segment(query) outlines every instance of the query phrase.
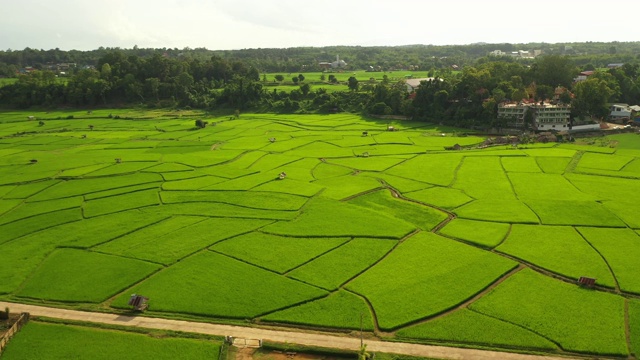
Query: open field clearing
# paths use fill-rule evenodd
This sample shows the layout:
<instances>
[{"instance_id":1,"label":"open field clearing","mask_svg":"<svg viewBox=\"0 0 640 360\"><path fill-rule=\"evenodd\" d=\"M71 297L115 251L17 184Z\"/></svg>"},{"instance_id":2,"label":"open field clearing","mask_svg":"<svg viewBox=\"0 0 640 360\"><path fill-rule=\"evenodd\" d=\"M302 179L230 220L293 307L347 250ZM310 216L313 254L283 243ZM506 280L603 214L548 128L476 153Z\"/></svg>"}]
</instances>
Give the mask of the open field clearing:
<instances>
[{"instance_id":1,"label":"open field clearing","mask_svg":"<svg viewBox=\"0 0 640 360\"><path fill-rule=\"evenodd\" d=\"M360 328L360 316L369 337L380 335L398 340L568 355L585 354L627 356L628 350L640 353L639 300L640 219L636 214L640 199L640 152L636 136L614 135L606 147L555 143L477 148L485 139L462 130L406 120L369 119L352 114L312 115L242 114L238 117L174 110L107 109L94 111L0 112L0 300L58 305L98 311L125 311L132 292L150 297L150 315L271 326L292 325L317 330L351 332ZM580 287L576 280L583 276L597 279L593 290ZM625 339L625 316L629 317L630 342ZM193 125L197 118L210 123L200 130ZM466 147L460 150L448 150L457 143Z\"/></svg>"},{"instance_id":2,"label":"open field clearing","mask_svg":"<svg viewBox=\"0 0 640 360\"><path fill-rule=\"evenodd\" d=\"M104 360L120 358L187 359L198 359L211 358L218 355L220 344L216 342L192 339L150 335L123 331L99 329L99 328L31 321L17 334L3 353L3 359L38 359L47 360L70 359L89 359Z\"/></svg>"}]
</instances>

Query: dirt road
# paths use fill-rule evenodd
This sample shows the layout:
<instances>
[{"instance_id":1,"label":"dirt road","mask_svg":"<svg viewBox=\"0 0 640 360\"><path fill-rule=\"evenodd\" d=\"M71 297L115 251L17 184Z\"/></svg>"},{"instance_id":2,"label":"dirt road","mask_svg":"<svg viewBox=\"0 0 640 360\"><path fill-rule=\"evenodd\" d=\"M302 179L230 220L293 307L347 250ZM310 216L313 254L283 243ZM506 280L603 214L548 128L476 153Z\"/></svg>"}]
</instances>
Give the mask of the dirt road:
<instances>
[{"instance_id":1,"label":"dirt road","mask_svg":"<svg viewBox=\"0 0 640 360\"><path fill-rule=\"evenodd\" d=\"M334 335L301 332L291 329L274 330L246 327L195 322L146 317L135 317L112 314L87 312L13 303L0 302L0 308L10 307L12 312L28 312L32 315L61 319L146 328L168 330L224 336L230 336L255 339L262 339L266 341L332 348L346 350L357 350L360 346L360 339L351 337ZM539 356L449 347L369 340L365 340L368 351L401 354L441 359L492 360L567 360L566 357Z\"/></svg>"}]
</instances>

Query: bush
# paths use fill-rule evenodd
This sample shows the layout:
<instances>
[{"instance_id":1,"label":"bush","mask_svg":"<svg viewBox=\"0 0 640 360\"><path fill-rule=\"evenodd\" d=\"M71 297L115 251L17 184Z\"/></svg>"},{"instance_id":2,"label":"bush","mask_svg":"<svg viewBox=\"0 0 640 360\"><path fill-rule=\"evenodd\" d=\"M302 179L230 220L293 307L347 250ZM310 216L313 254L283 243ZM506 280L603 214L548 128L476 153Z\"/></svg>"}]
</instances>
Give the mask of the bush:
<instances>
[{"instance_id":1,"label":"bush","mask_svg":"<svg viewBox=\"0 0 640 360\"><path fill-rule=\"evenodd\" d=\"M65 118L68 119L74 119L74 115L69 115Z\"/></svg>"},{"instance_id":2,"label":"bush","mask_svg":"<svg viewBox=\"0 0 640 360\"><path fill-rule=\"evenodd\" d=\"M0 320L7 320L9 318L10 312L9 307L6 307L4 312L0 312Z\"/></svg>"}]
</instances>

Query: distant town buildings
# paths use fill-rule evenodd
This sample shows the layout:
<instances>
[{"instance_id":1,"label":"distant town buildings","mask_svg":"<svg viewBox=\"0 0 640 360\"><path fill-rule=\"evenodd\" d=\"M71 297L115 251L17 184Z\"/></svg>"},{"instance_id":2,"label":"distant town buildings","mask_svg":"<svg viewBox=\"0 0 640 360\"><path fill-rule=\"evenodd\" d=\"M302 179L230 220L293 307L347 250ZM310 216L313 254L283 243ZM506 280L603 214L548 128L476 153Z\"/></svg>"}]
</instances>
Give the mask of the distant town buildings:
<instances>
[{"instance_id":1,"label":"distant town buildings","mask_svg":"<svg viewBox=\"0 0 640 360\"><path fill-rule=\"evenodd\" d=\"M347 67L346 66L348 65L345 61L340 59L338 54L336 57L336 61L332 62L321 62L318 64L321 69L325 70L330 68L334 69Z\"/></svg>"},{"instance_id":2,"label":"distant town buildings","mask_svg":"<svg viewBox=\"0 0 640 360\"><path fill-rule=\"evenodd\" d=\"M505 52L500 50L494 50L489 53L489 55L494 56L512 56L510 57L525 59L530 58L534 58L542 54L542 50L535 50L531 51L521 50L509 52Z\"/></svg>"}]
</instances>

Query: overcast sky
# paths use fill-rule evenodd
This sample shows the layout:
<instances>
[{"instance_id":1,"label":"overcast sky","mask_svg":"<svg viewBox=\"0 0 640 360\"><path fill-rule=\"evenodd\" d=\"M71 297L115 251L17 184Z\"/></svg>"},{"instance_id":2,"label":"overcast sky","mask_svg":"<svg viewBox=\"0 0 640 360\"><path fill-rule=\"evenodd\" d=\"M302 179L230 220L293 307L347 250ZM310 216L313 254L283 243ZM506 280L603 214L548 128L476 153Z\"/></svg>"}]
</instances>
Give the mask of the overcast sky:
<instances>
[{"instance_id":1,"label":"overcast sky","mask_svg":"<svg viewBox=\"0 0 640 360\"><path fill-rule=\"evenodd\" d=\"M640 2L636 0L547 0L525 1L471 0L430 1L426 0L147 0L0 0L3 15L0 24L0 49L51 48L89 50L102 46L128 48L133 46L163 48L205 47L211 49L275 48L340 45L385 46L416 44L466 44L479 42L498 43L613 41L640 41L640 26L634 21L640 9Z\"/></svg>"}]
</instances>

